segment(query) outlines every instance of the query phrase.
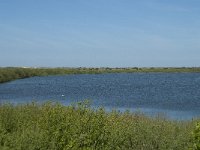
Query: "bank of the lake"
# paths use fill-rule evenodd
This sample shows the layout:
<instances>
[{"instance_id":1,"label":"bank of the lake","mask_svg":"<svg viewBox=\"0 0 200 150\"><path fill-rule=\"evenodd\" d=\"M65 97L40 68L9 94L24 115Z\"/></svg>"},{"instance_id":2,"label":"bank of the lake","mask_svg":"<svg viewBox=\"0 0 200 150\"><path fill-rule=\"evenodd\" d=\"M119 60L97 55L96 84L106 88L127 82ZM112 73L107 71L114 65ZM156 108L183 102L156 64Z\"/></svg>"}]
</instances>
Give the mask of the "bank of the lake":
<instances>
[{"instance_id":1,"label":"bank of the lake","mask_svg":"<svg viewBox=\"0 0 200 150\"><path fill-rule=\"evenodd\" d=\"M197 120L185 121L174 121L159 117L150 118L140 113L133 113L127 112L121 113L117 111L107 112L102 108L96 110L92 109L86 102L67 106L48 102L43 104L32 103L20 105L4 104L0 106L0 149L53 149L98 149L129 149L158 150L165 150L172 149L176 150L193 149L198 149L199 135L199 128L195 128Z\"/></svg>"},{"instance_id":2,"label":"bank of the lake","mask_svg":"<svg viewBox=\"0 0 200 150\"><path fill-rule=\"evenodd\" d=\"M0 70L0 83L2 83L18 79L26 78L36 76L58 75L69 74L91 74L110 73L124 73L143 72L148 72L146 73L153 72L200 72L200 67L182 67L178 68L170 67L152 67L150 68L146 67L140 68L136 67L124 68L110 68L106 67L100 68L86 68L82 67L76 68L36 68L18 67L1 67Z\"/></svg>"}]
</instances>

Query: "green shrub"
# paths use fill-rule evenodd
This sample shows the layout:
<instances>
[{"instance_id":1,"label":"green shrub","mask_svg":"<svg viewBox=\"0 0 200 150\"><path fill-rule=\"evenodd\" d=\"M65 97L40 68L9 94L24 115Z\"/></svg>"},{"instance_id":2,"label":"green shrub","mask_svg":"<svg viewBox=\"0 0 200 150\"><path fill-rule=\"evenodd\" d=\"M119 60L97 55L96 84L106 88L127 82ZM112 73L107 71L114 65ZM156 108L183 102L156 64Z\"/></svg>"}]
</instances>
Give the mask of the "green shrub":
<instances>
[{"instance_id":1,"label":"green shrub","mask_svg":"<svg viewBox=\"0 0 200 150\"><path fill-rule=\"evenodd\" d=\"M200 122L198 123L197 123L196 127L193 132L192 134L193 136L193 140L192 138L193 144L193 148L192 149L196 150L200 150Z\"/></svg>"},{"instance_id":2,"label":"green shrub","mask_svg":"<svg viewBox=\"0 0 200 150\"><path fill-rule=\"evenodd\" d=\"M186 122L171 121L163 118L150 118L138 113L132 113L128 112L122 113L117 111L107 112L102 108L97 109L93 109L85 102L69 106L64 106L60 104L48 102L43 104L31 103L30 104L18 105L4 104L0 106L0 149L17 149L21 150L32 149L61 149L106 149L110 150L117 149L133 149L154 150L159 149L163 150L168 149L172 149L179 150L188 149L192 143L190 135L194 125L194 122L190 121ZM199 135L199 129L196 129L194 133Z\"/></svg>"}]
</instances>

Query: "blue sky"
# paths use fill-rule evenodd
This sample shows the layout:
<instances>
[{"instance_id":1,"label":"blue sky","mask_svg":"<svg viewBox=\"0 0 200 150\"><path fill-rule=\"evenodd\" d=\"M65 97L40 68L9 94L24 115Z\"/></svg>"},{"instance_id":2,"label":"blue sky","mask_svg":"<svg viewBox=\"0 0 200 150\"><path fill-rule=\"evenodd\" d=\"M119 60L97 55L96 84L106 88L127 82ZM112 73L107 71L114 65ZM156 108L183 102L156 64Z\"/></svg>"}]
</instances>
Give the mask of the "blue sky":
<instances>
[{"instance_id":1,"label":"blue sky","mask_svg":"<svg viewBox=\"0 0 200 150\"><path fill-rule=\"evenodd\" d=\"M200 66L200 0L0 0L0 66L19 66L64 67L158 67L172 67L195 66Z\"/></svg>"}]
</instances>

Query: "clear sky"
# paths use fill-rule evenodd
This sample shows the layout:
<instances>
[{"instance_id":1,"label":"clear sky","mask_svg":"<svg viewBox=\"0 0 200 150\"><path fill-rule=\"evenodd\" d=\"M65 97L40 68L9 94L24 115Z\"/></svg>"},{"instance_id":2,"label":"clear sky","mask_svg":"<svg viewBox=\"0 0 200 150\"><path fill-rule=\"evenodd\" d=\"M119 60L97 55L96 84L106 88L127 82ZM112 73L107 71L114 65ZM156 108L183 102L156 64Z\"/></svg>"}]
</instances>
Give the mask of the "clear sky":
<instances>
[{"instance_id":1,"label":"clear sky","mask_svg":"<svg viewBox=\"0 0 200 150\"><path fill-rule=\"evenodd\" d=\"M200 66L200 0L0 0L0 66L19 66L64 67L157 67L167 67Z\"/></svg>"}]
</instances>

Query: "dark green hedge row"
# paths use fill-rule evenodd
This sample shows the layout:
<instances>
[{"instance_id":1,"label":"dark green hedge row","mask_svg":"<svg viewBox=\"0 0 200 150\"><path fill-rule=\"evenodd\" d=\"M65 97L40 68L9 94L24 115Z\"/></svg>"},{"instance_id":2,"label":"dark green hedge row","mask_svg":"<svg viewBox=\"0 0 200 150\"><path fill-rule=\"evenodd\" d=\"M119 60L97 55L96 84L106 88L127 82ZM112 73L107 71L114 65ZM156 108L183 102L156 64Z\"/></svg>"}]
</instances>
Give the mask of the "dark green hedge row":
<instances>
[{"instance_id":1,"label":"dark green hedge row","mask_svg":"<svg viewBox=\"0 0 200 150\"><path fill-rule=\"evenodd\" d=\"M133 72L200 72L200 68L156 68L136 68L138 67L130 68L27 68L11 67L7 67L5 68L0 68L0 83L11 81L17 79L26 78L36 76L56 75L67 74L89 74L108 73L115 73L128 72L126 73Z\"/></svg>"}]
</instances>

